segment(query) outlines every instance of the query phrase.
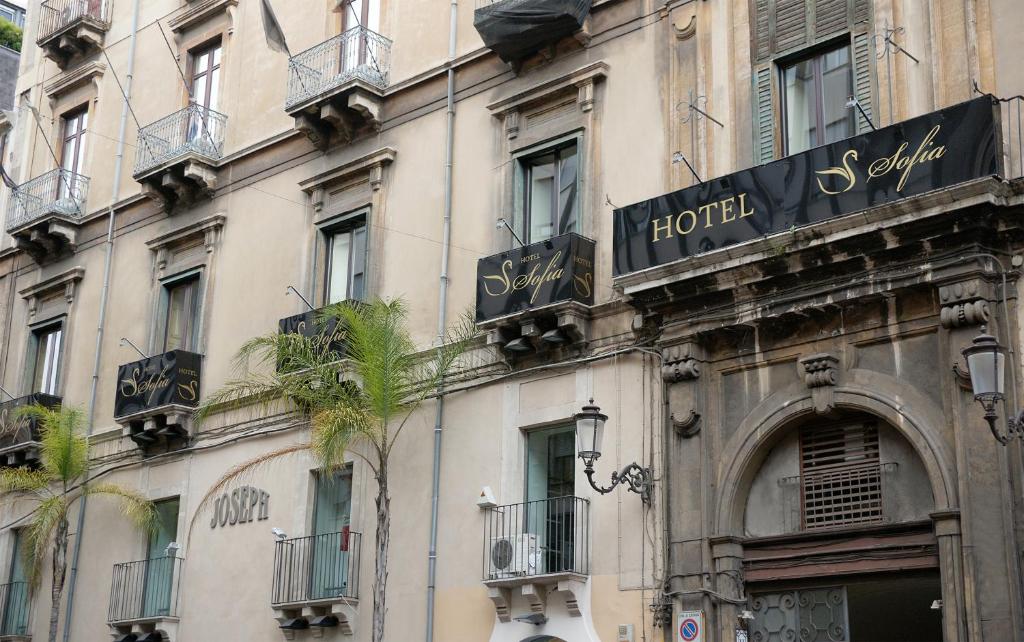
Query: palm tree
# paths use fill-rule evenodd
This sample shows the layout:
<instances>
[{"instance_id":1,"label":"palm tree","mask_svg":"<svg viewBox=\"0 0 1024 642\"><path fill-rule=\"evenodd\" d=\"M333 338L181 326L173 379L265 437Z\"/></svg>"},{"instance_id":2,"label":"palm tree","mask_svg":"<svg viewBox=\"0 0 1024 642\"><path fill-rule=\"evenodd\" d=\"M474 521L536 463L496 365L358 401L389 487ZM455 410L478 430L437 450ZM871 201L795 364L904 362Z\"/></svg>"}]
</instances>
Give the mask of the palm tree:
<instances>
[{"instance_id":1,"label":"palm tree","mask_svg":"<svg viewBox=\"0 0 1024 642\"><path fill-rule=\"evenodd\" d=\"M234 467L209 490L199 507L218 494L231 480L275 458L308 449L325 471L344 467L347 452L364 460L377 481L372 642L383 641L390 525L389 459L397 439L420 403L436 391L468 344L474 329L468 314L457 326L448 331L442 345L425 353L418 350L407 328L407 310L401 299L366 303L346 302L326 307L318 317L316 337L295 333L274 333L252 339L240 347L236 365L244 374L208 397L197 413L200 421L218 410L248 405L268 411L284 407L298 412L311 426L310 441L268 453ZM343 332L344 356L338 354L329 338Z\"/></svg>"},{"instance_id":2,"label":"palm tree","mask_svg":"<svg viewBox=\"0 0 1024 642\"><path fill-rule=\"evenodd\" d=\"M66 407L49 408L39 405L31 405L18 409L19 416L38 422L40 437L40 465L38 469L20 468L5 468L0 471L0 490L8 500L33 502L34 507L29 516L19 553L23 558L29 585L33 591L40 585L47 554L52 556L51 604L48 641L57 641L60 605L66 577L69 528L68 516L71 508L79 499L89 495L113 496L120 501L122 511L139 529L150 530L155 526L157 518L153 503L135 491L114 484L89 482L88 440L82 432L83 414L78 408Z\"/></svg>"}]
</instances>

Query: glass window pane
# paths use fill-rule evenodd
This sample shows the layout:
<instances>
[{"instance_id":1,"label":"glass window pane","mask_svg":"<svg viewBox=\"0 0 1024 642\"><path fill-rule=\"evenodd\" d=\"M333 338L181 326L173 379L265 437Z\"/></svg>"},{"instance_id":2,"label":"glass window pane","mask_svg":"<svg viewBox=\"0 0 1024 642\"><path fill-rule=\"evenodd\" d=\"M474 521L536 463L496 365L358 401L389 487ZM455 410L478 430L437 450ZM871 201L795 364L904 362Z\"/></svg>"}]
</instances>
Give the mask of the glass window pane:
<instances>
[{"instance_id":1,"label":"glass window pane","mask_svg":"<svg viewBox=\"0 0 1024 642\"><path fill-rule=\"evenodd\" d=\"M215 67L220 65L222 49L219 45L214 48L212 53L213 63Z\"/></svg>"},{"instance_id":2,"label":"glass window pane","mask_svg":"<svg viewBox=\"0 0 1024 642\"><path fill-rule=\"evenodd\" d=\"M168 297L164 351L180 349L191 350L194 309L194 298L196 282L195 279L176 284L168 288Z\"/></svg>"},{"instance_id":3,"label":"glass window pane","mask_svg":"<svg viewBox=\"0 0 1024 642\"><path fill-rule=\"evenodd\" d=\"M216 68L211 73L209 101L204 105L211 109L216 110L218 105L219 95L220 68Z\"/></svg>"},{"instance_id":4,"label":"glass window pane","mask_svg":"<svg viewBox=\"0 0 1024 642\"><path fill-rule=\"evenodd\" d=\"M59 359L62 334L62 330L58 327L39 331L36 334L36 350L33 377L33 391L48 394L56 394L59 369Z\"/></svg>"},{"instance_id":5,"label":"glass window pane","mask_svg":"<svg viewBox=\"0 0 1024 642\"><path fill-rule=\"evenodd\" d=\"M349 283L350 254L351 246L351 234L347 232L333 234L330 241L330 250L327 285L328 298L327 303L336 303L344 300L349 297L348 287Z\"/></svg>"},{"instance_id":6,"label":"glass window pane","mask_svg":"<svg viewBox=\"0 0 1024 642\"><path fill-rule=\"evenodd\" d=\"M844 139L854 134L854 120L853 111L845 105L853 92L852 68L849 58L849 47L844 47L824 54L822 65L822 90L823 120L825 128L824 144Z\"/></svg>"},{"instance_id":7,"label":"glass window pane","mask_svg":"<svg viewBox=\"0 0 1024 642\"><path fill-rule=\"evenodd\" d=\"M366 259L366 226L354 229L352 233L353 239L352 244L351 277L350 298L356 300L362 300L364 295L364 279Z\"/></svg>"},{"instance_id":8,"label":"glass window pane","mask_svg":"<svg viewBox=\"0 0 1024 642\"><path fill-rule=\"evenodd\" d=\"M194 59L194 75L198 76L206 71L209 63L209 52L206 51L196 52Z\"/></svg>"},{"instance_id":9,"label":"glass window pane","mask_svg":"<svg viewBox=\"0 0 1024 642\"><path fill-rule=\"evenodd\" d=\"M546 239L555 235L555 225L553 207L553 198L555 187L555 160L553 155L546 156L530 161L528 172L527 216L529 223L528 237L527 242L532 243Z\"/></svg>"},{"instance_id":10,"label":"glass window pane","mask_svg":"<svg viewBox=\"0 0 1024 642\"><path fill-rule=\"evenodd\" d=\"M578 203L577 194L578 178L577 173L578 161L576 144L561 151L560 158L558 207L559 217L559 234L575 231L576 225Z\"/></svg>"},{"instance_id":11,"label":"glass window pane","mask_svg":"<svg viewBox=\"0 0 1024 642\"><path fill-rule=\"evenodd\" d=\"M817 145L817 102L815 93L814 64L813 58L795 64L784 70L785 100L787 140L787 154L793 154L806 150Z\"/></svg>"}]
</instances>

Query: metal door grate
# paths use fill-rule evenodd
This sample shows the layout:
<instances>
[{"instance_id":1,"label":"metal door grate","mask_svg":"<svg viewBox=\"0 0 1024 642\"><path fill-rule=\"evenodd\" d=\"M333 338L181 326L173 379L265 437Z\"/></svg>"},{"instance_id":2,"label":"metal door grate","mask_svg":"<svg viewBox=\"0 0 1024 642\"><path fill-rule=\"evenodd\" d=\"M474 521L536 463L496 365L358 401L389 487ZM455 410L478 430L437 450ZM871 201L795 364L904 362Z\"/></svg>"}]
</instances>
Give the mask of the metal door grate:
<instances>
[{"instance_id":1,"label":"metal door grate","mask_svg":"<svg viewBox=\"0 0 1024 642\"><path fill-rule=\"evenodd\" d=\"M882 522L881 472L877 424L872 423L832 426L811 426L801 429L800 436L802 510L804 529L810 529Z\"/></svg>"}]
</instances>

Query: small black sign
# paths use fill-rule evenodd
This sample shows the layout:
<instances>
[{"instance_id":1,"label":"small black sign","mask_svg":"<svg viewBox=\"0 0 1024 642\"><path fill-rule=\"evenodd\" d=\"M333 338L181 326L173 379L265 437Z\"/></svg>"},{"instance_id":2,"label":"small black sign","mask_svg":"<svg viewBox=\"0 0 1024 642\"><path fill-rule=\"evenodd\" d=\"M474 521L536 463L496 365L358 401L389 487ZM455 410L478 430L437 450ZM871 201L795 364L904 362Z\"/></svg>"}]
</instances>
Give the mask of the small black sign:
<instances>
[{"instance_id":1,"label":"small black sign","mask_svg":"<svg viewBox=\"0 0 1024 642\"><path fill-rule=\"evenodd\" d=\"M479 323L565 301L575 301L585 305L592 305L593 297L595 245L593 241L573 233L569 233L520 248L478 260L475 321Z\"/></svg>"},{"instance_id":2,"label":"small black sign","mask_svg":"<svg viewBox=\"0 0 1024 642\"><path fill-rule=\"evenodd\" d=\"M130 416L148 410L173 405L189 407L197 407L199 399L201 374L201 355L181 350L176 350L120 366L118 370L118 382L115 400L114 417L118 418Z\"/></svg>"},{"instance_id":3,"label":"small black sign","mask_svg":"<svg viewBox=\"0 0 1024 642\"><path fill-rule=\"evenodd\" d=\"M619 209L614 211L614 276L620 276L805 225L812 224L900 199L1001 172L998 106L991 96L985 96L853 138L830 144Z\"/></svg>"},{"instance_id":4,"label":"small black sign","mask_svg":"<svg viewBox=\"0 0 1024 642\"><path fill-rule=\"evenodd\" d=\"M21 414L20 408L35 404L49 408L55 408L61 404L61 397L40 393L36 393L31 395L20 397L0 404L0 449L33 441L39 441L38 421L34 418Z\"/></svg>"},{"instance_id":5,"label":"small black sign","mask_svg":"<svg viewBox=\"0 0 1024 642\"><path fill-rule=\"evenodd\" d=\"M281 319L279 323L279 331L283 334L299 334L315 341L318 346L336 354L337 359L343 359L347 351L346 333L339 325L339 320L335 317L323 317L322 309L311 311ZM284 364L279 364L278 370L286 369Z\"/></svg>"}]
</instances>

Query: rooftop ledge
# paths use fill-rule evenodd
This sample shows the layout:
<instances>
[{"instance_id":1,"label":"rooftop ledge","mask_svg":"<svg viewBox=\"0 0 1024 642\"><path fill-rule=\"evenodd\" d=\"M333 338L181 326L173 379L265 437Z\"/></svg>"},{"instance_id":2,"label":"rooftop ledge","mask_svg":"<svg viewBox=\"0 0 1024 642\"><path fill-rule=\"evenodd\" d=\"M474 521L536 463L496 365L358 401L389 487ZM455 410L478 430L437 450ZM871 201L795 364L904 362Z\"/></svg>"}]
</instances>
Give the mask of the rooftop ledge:
<instances>
[{"instance_id":1,"label":"rooftop ledge","mask_svg":"<svg viewBox=\"0 0 1024 642\"><path fill-rule=\"evenodd\" d=\"M1011 205L1024 203L1024 178L1006 179L996 176L988 176L888 203L826 221L782 232L614 278L612 283L628 297L638 293L667 286L683 281L756 263L777 255L780 244L802 249L826 245L870 231L889 229L914 221L940 215L953 207L957 209L982 204Z\"/></svg>"}]
</instances>

